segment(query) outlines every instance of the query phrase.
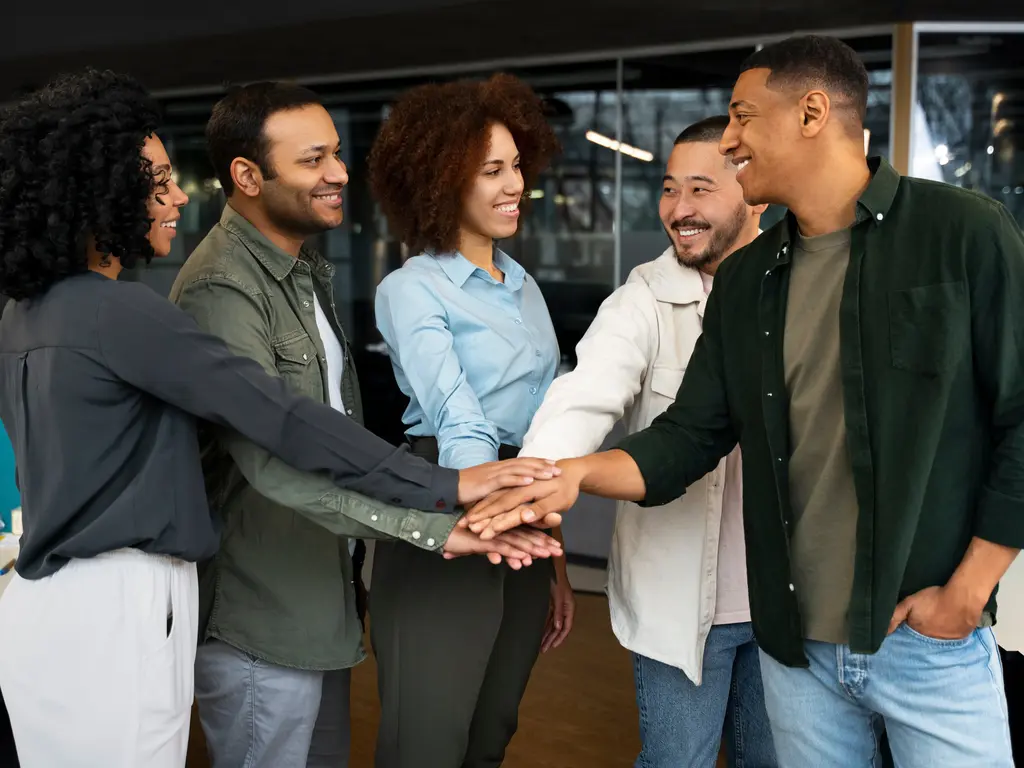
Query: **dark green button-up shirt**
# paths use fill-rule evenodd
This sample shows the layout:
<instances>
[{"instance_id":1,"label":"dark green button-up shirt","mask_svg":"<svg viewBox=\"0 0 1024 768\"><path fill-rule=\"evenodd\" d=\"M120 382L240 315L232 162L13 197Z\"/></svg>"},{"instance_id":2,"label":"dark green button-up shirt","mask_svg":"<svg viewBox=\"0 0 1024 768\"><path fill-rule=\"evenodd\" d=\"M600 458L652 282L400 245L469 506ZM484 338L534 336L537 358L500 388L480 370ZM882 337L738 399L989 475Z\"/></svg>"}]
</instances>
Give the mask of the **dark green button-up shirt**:
<instances>
[{"instance_id":1,"label":"dark green button-up shirt","mask_svg":"<svg viewBox=\"0 0 1024 768\"><path fill-rule=\"evenodd\" d=\"M852 651L871 654L879 649L898 601L924 588L945 584L960 562L973 536L1018 549L1024 545L1024 302L1024 236L1004 207L987 197L947 185L902 177L883 160L873 159L873 179L859 201L840 309L840 358L848 448L859 507L854 584L848 613ZM744 513L752 619L760 647L784 665L805 666L801 620L792 579L789 547L793 529L787 466L790 453L788 406L783 366L783 341L791 250L797 225L792 214L722 264L706 309L703 330L674 403L649 429L625 439L619 446L634 458L646 482L646 506L664 505L713 468L738 440L743 451ZM987 610L995 615L994 594Z\"/></svg>"}]
</instances>

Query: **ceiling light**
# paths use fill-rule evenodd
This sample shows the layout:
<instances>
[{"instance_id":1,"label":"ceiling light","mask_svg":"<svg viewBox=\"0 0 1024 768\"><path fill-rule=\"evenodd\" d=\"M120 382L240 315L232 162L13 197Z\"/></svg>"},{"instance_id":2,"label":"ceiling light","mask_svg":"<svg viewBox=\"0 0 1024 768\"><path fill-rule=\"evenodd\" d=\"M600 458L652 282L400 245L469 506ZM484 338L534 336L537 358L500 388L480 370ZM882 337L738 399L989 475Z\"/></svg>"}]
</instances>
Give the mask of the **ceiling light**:
<instances>
[{"instance_id":1,"label":"ceiling light","mask_svg":"<svg viewBox=\"0 0 1024 768\"><path fill-rule=\"evenodd\" d=\"M632 157L645 162L650 162L654 159L652 153L615 140L594 131L587 131L586 136L587 140L606 148Z\"/></svg>"}]
</instances>

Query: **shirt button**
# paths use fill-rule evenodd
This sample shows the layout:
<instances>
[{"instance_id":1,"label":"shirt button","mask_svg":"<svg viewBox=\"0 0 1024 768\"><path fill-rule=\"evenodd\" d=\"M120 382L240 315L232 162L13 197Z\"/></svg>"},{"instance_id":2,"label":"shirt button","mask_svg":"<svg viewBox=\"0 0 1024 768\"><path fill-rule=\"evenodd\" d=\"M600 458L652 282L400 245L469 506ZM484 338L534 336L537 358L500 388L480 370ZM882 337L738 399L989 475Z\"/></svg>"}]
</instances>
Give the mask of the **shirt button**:
<instances>
[{"instance_id":1,"label":"shirt button","mask_svg":"<svg viewBox=\"0 0 1024 768\"><path fill-rule=\"evenodd\" d=\"M427 540L427 545L431 547L435 545L435 541L432 537Z\"/></svg>"},{"instance_id":2,"label":"shirt button","mask_svg":"<svg viewBox=\"0 0 1024 768\"><path fill-rule=\"evenodd\" d=\"M419 531L414 531L412 534L412 538L418 541L421 537L421 535Z\"/></svg>"},{"instance_id":3,"label":"shirt button","mask_svg":"<svg viewBox=\"0 0 1024 768\"><path fill-rule=\"evenodd\" d=\"M770 332L768 331L764 331L764 334L767 338L770 334Z\"/></svg>"},{"instance_id":4,"label":"shirt button","mask_svg":"<svg viewBox=\"0 0 1024 768\"><path fill-rule=\"evenodd\" d=\"M531 387L530 390L531 394L537 394L537 388L533 387Z\"/></svg>"},{"instance_id":5,"label":"shirt button","mask_svg":"<svg viewBox=\"0 0 1024 768\"><path fill-rule=\"evenodd\" d=\"M878 221L882 221L884 217L883 213L880 212L876 214L876 217Z\"/></svg>"},{"instance_id":6,"label":"shirt button","mask_svg":"<svg viewBox=\"0 0 1024 768\"><path fill-rule=\"evenodd\" d=\"M371 517L371 521L375 522L378 520L378 516L377 514L373 514Z\"/></svg>"},{"instance_id":7,"label":"shirt button","mask_svg":"<svg viewBox=\"0 0 1024 768\"><path fill-rule=\"evenodd\" d=\"M352 409L348 409L346 414L351 416L353 413Z\"/></svg>"},{"instance_id":8,"label":"shirt button","mask_svg":"<svg viewBox=\"0 0 1024 768\"><path fill-rule=\"evenodd\" d=\"M307 308L310 306L310 302L308 301L303 301L303 305L306 309Z\"/></svg>"},{"instance_id":9,"label":"shirt button","mask_svg":"<svg viewBox=\"0 0 1024 768\"><path fill-rule=\"evenodd\" d=\"M302 355L304 361L308 360L308 354L304 353L303 356Z\"/></svg>"},{"instance_id":10,"label":"shirt button","mask_svg":"<svg viewBox=\"0 0 1024 768\"><path fill-rule=\"evenodd\" d=\"M773 393L772 392L768 392L767 395L769 397L773 397Z\"/></svg>"},{"instance_id":11,"label":"shirt button","mask_svg":"<svg viewBox=\"0 0 1024 768\"><path fill-rule=\"evenodd\" d=\"M789 584L789 589L791 592L795 592L795 587L793 583Z\"/></svg>"},{"instance_id":12,"label":"shirt button","mask_svg":"<svg viewBox=\"0 0 1024 768\"><path fill-rule=\"evenodd\" d=\"M769 270L765 272L765 276L769 276L771 275L771 271Z\"/></svg>"},{"instance_id":13,"label":"shirt button","mask_svg":"<svg viewBox=\"0 0 1024 768\"><path fill-rule=\"evenodd\" d=\"M539 350L535 350L535 355L539 358L542 354L540 350L538 349Z\"/></svg>"},{"instance_id":14,"label":"shirt button","mask_svg":"<svg viewBox=\"0 0 1024 768\"><path fill-rule=\"evenodd\" d=\"M516 318L515 321L516 324L522 324L522 320L520 318Z\"/></svg>"}]
</instances>

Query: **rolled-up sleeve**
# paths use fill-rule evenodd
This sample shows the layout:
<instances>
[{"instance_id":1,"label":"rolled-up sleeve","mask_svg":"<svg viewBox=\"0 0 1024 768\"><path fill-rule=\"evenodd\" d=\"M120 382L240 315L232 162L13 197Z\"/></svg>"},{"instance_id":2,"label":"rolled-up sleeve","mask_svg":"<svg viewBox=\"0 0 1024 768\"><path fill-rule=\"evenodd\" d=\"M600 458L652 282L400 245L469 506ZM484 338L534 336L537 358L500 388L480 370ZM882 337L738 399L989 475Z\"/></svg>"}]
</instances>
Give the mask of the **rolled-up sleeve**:
<instances>
[{"instance_id":1,"label":"rolled-up sleeve","mask_svg":"<svg viewBox=\"0 0 1024 768\"><path fill-rule=\"evenodd\" d=\"M412 391L405 393L415 398L438 442L440 466L462 469L497 460L500 442L496 426L485 418L479 399L467 380L465 371L458 358L442 304L423 281L414 276L410 278L400 271L393 274L378 287L375 304L377 326L388 347L389 355Z\"/></svg>"}]
</instances>

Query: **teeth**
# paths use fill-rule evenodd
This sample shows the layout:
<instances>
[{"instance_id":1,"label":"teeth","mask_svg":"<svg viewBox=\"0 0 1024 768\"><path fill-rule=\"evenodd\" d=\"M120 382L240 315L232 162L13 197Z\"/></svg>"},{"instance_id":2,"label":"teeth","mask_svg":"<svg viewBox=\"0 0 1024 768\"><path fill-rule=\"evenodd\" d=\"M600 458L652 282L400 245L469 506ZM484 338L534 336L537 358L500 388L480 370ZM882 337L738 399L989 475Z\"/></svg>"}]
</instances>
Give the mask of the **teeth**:
<instances>
[{"instance_id":1,"label":"teeth","mask_svg":"<svg viewBox=\"0 0 1024 768\"><path fill-rule=\"evenodd\" d=\"M172 221L168 222L161 223L161 227L166 228L176 229L176 227L177 221Z\"/></svg>"},{"instance_id":2,"label":"teeth","mask_svg":"<svg viewBox=\"0 0 1024 768\"><path fill-rule=\"evenodd\" d=\"M694 236L707 230L707 228L697 228L693 229L677 229L677 233L682 237L689 237Z\"/></svg>"},{"instance_id":3,"label":"teeth","mask_svg":"<svg viewBox=\"0 0 1024 768\"><path fill-rule=\"evenodd\" d=\"M334 193L326 195L320 195L314 196L319 199L324 200L330 202L335 202L339 200L341 196L337 193Z\"/></svg>"},{"instance_id":4,"label":"teeth","mask_svg":"<svg viewBox=\"0 0 1024 768\"><path fill-rule=\"evenodd\" d=\"M737 171L741 170L749 163L749 159L747 159L735 164L737 169Z\"/></svg>"},{"instance_id":5,"label":"teeth","mask_svg":"<svg viewBox=\"0 0 1024 768\"><path fill-rule=\"evenodd\" d=\"M502 212L509 213L516 212L518 209L518 204L509 204L497 206L497 209Z\"/></svg>"}]
</instances>

